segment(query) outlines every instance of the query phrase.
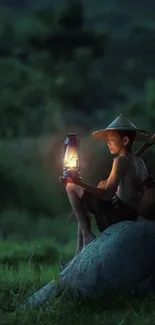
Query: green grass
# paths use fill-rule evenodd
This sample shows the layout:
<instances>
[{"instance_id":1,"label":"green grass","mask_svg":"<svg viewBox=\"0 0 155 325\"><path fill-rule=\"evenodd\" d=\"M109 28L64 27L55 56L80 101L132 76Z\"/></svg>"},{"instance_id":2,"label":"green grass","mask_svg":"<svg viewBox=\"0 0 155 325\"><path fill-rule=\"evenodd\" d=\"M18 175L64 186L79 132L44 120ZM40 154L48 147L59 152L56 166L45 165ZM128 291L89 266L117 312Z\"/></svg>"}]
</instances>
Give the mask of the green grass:
<instances>
[{"instance_id":1,"label":"green grass","mask_svg":"<svg viewBox=\"0 0 155 325\"><path fill-rule=\"evenodd\" d=\"M155 324L155 297L151 296L145 299L117 297L110 299L101 298L96 300L90 299L83 300L76 299L66 292L62 297L56 298L50 302L46 308L37 308L33 310L24 310L15 307L40 288L55 278L59 277L59 260L61 255L70 258L74 251L75 246L71 242L62 248L56 247L54 242L45 240L41 242L35 242L21 244L10 242L0 242L0 263L4 260L4 256L8 261L14 257L18 262L17 264L2 263L0 269L0 325L25 325L29 324L56 325L66 325L71 324L78 325L89 324L96 325L100 324L111 325L151 325ZM45 263L48 254L51 255L52 263ZM38 259L29 258L32 254ZM40 263L38 256L42 257ZM24 257L21 262L22 253Z\"/></svg>"},{"instance_id":2,"label":"green grass","mask_svg":"<svg viewBox=\"0 0 155 325\"><path fill-rule=\"evenodd\" d=\"M0 241L0 266L5 266L9 268L13 267L14 269L18 269L22 265L34 265L36 268L39 265L44 266L44 265L48 266L52 266L53 264L58 263L61 258L70 259L74 252L75 246L75 241L71 242L64 245L59 245L53 240L47 239L45 240L37 240L33 242L18 243L11 241Z\"/></svg>"},{"instance_id":3,"label":"green grass","mask_svg":"<svg viewBox=\"0 0 155 325\"><path fill-rule=\"evenodd\" d=\"M109 300L105 301L102 299L94 301L90 299L83 302L67 295L61 298L57 298L50 303L46 309L39 308L32 310L21 310L19 309L13 310L13 292L19 295L19 299L18 302L20 302L39 288L49 281L58 274L58 266L53 266L55 267L40 268L40 273L30 267L21 267L18 272L4 268L1 271L0 275L3 280L1 284L0 305L0 310L1 324L46 324L46 325L50 324L54 325L61 324L65 325L70 324L81 325L86 323L93 324L105 324L109 325L118 324L118 325L137 324L150 325L155 324L154 318L155 314L155 302L153 297L138 301L138 299L124 299L118 296L117 300Z\"/></svg>"}]
</instances>

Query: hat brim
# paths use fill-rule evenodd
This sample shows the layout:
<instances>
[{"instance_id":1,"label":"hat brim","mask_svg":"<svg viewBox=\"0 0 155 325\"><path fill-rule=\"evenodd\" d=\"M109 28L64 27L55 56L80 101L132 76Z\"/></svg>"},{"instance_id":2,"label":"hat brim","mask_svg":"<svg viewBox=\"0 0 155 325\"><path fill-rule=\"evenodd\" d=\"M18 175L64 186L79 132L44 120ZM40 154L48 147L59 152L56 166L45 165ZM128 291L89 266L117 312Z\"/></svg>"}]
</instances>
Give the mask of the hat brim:
<instances>
[{"instance_id":1,"label":"hat brim","mask_svg":"<svg viewBox=\"0 0 155 325\"><path fill-rule=\"evenodd\" d=\"M100 141L105 141L103 142L108 143L108 135L109 131L128 131L135 132L136 130L136 135L134 141L134 143L143 142L147 141L150 137L151 135L150 133L140 129L133 130L124 128L115 129L109 128L110 129L105 129L96 131L92 133L93 140L94 139Z\"/></svg>"}]
</instances>

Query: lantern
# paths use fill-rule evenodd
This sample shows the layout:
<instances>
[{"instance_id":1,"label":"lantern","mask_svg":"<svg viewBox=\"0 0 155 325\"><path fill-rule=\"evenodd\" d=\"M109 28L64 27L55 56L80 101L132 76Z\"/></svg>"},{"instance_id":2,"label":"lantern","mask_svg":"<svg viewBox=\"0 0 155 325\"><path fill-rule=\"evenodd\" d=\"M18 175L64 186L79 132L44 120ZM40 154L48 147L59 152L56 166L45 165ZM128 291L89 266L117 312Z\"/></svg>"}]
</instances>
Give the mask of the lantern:
<instances>
[{"instance_id":1,"label":"lantern","mask_svg":"<svg viewBox=\"0 0 155 325\"><path fill-rule=\"evenodd\" d=\"M75 179L81 179L80 171L79 156L79 141L75 133L69 133L66 138L64 142L64 148L63 167L63 175L61 176L61 180L62 182L66 182L68 177L70 177L74 180Z\"/></svg>"}]
</instances>

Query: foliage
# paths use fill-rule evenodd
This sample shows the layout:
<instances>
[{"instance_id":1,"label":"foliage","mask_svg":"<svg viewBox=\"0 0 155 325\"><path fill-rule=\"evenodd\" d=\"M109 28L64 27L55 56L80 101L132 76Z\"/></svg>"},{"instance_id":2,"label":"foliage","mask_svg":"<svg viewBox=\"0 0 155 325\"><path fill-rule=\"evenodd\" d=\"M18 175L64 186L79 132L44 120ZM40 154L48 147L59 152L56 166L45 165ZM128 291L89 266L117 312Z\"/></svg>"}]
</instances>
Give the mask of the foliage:
<instances>
[{"instance_id":1,"label":"foliage","mask_svg":"<svg viewBox=\"0 0 155 325\"><path fill-rule=\"evenodd\" d=\"M37 3L28 3L26 12L19 10L19 2L14 2L14 10L3 6L0 11L0 34L1 38L0 51L0 114L1 118L0 137L0 210L1 238L16 238L22 240L46 236L54 238L57 233L56 219L59 229L70 208L63 185L58 182L61 171L61 154L62 144L66 132L77 132L81 140L80 145L82 175L84 179L95 184L101 179L105 179L110 169L112 160L107 150L102 143L97 143L90 138L92 130L102 128L122 111L139 127L154 133L155 116L154 111L155 98L154 93L155 87L154 48L155 26L152 14L154 3L150 1L150 7L143 2L140 7L135 1L118 2L114 0L110 2L106 1L99 5L98 0L94 2L68 1L67 4L60 1L51 6L48 0L43 3L41 0ZM154 150L145 157L149 167L154 174ZM68 234L62 229L59 240L66 241ZM133 10L131 15L129 8L129 4ZM36 10L28 10L31 8L36 6ZM23 1L22 7L27 6Z\"/></svg>"},{"instance_id":2,"label":"foliage","mask_svg":"<svg viewBox=\"0 0 155 325\"><path fill-rule=\"evenodd\" d=\"M45 11L37 12L32 15L28 14L25 18L18 19L18 24L10 21L3 22L1 28L2 39L0 51L0 70L1 74L0 87L1 97L0 95L1 125L0 136L5 136L10 137L14 136L37 135L43 133L48 133L55 130L59 130L59 123L63 128L63 123L62 114L65 114L66 109L76 109L88 111L88 109L93 110L95 103L99 102L98 95L98 89L100 81L96 74L96 69L95 65L103 54L105 39L105 33L99 34L90 29L86 29L84 25L84 14L82 5L78 2L64 9L58 13Z\"/></svg>"},{"instance_id":3,"label":"foliage","mask_svg":"<svg viewBox=\"0 0 155 325\"><path fill-rule=\"evenodd\" d=\"M146 9L143 3L137 21L128 11L128 4L116 4L114 0L110 8L104 4L99 8L91 3L88 7L77 0L61 6L54 6L47 10L45 5L49 5L48 0L44 5L46 9L42 9L42 2L38 3L38 11L27 11L18 15L15 9L10 15L5 9L5 20L1 19L0 70L1 74L0 87L0 99L1 123L0 136L11 137L38 135L65 129L66 125L75 127L77 123L88 129L92 128L94 124L99 125L103 121L99 119L102 113L104 120L108 121L111 114L116 115L122 111L126 112L126 106L131 107L131 116L133 109L133 100L136 108L142 101L141 109L145 110L146 118L138 123L140 127L147 121L148 127L152 129L152 123L149 116L154 114L150 106L149 96L155 76L154 63L154 24L151 14L151 8L147 13L145 20L141 20ZM136 115L140 116L139 111L135 108ZM103 22L98 29L99 19ZM4 17L4 8L1 13Z\"/></svg>"}]
</instances>

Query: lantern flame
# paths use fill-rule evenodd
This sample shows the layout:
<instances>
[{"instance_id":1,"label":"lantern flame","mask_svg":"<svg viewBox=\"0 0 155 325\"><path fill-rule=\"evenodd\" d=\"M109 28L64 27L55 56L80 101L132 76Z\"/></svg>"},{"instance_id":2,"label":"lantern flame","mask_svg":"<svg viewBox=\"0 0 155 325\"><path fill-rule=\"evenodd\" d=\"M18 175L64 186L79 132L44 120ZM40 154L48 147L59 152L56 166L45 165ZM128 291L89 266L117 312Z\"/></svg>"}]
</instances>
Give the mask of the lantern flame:
<instances>
[{"instance_id":1,"label":"lantern flame","mask_svg":"<svg viewBox=\"0 0 155 325\"><path fill-rule=\"evenodd\" d=\"M78 168L79 166L78 155L76 150L72 148L69 148L69 150L67 150L64 158L64 162L63 163L65 168Z\"/></svg>"}]
</instances>

